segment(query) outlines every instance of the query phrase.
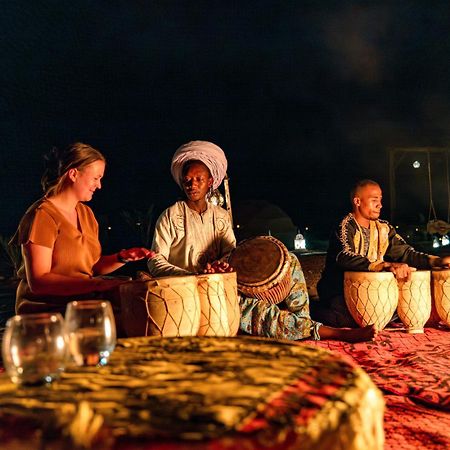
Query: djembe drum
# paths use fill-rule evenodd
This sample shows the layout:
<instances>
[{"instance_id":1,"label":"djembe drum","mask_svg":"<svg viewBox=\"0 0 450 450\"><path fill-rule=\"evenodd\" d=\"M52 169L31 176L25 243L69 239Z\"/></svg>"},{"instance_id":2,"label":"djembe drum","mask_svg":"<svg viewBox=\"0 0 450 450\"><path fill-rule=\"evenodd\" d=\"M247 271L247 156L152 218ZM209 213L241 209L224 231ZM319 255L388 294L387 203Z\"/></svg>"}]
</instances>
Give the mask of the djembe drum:
<instances>
[{"instance_id":1,"label":"djembe drum","mask_svg":"<svg viewBox=\"0 0 450 450\"><path fill-rule=\"evenodd\" d=\"M291 280L290 257L287 249L282 242L271 236L259 236L242 241L231 254L229 260L230 265L236 270L238 290L244 295L248 297L255 298L274 304L281 302L288 296L292 284Z\"/></svg>"},{"instance_id":2,"label":"djembe drum","mask_svg":"<svg viewBox=\"0 0 450 450\"><path fill-rule=\"evenodd\" d=\"M230 332L229 336L236 336L238 332L240 324L241 313L239 301L239 296L237 288L237 276L236 272L222 274L224 282L225 298L226 298L228 315L228 321Z\"/></svg>"},{"instance_id":3,"label":"djembe drum","mask_svg":"<svg viewBox=\"0 0 450 450\"><path fill-rule=\"evenodd\" d=\"M405 326L408 333L423 333L424 326L430 316L431 310L431 296L430 275L430 271L415 271L411 273L411 280L407 282L398 280L399 297L397 310L399 317Z\"/></svg>"},{"instance_id":4,"label":"djembe drum","mask_svg":"<svg viewBox=\"0 0 450 450\"><path fill-rule=\"evenodd\" d=\"M429 320L426 322L425 327L437 327L441 321L441 319L437 312L437 311L433 294L433 283L431 283L431 312Z\"/></svg>"},{"instance_id":5,"label":"djembe drum","mask_svg":"<svg viewBox=\"0 0 450 450\"><path fill-rule=\"evenodd\" d=\"M348 308L353 318L358 325L362 327L373 324L380 330L384 328L393 316L398 304L398 290L397 283L392 272L344 272L344 297Z\"/></svg>"},{"instance_id":6,"label":"djembe drum","mask_svg":"<svg viewBox=\"0 0 450 450\"><path fill-rule=\"evenodd\" d=\"M121 303L121 314L124 331L128 337L141 336L192 336L198 333L200 322L200 302L198 290L198 282L196 276L175 276L171 277L156 278L146 281L134 281L120 285Z\"/></svg>"},{"instance_id":7,"label":"djembe drum","mask_svg":"<svg viewBox=\"0 0 450 450\"><path fill-rule=\"evenodd\" d=\"M431 275L432 281L431 285L432 289L432 296L437 313L439 317L446 325L450 326L450 269L445 270L433 270Z\"/></svg>"},{"instance_id":8,"label":"djembe drum","mask_svg":"<svg viewBox=\"0 0 450 450\"><path fill-rule=\"evenodd\" d=\"M198 282L198 289L201 307L199 336L236 336L239 327L240 311L237 290L236 272L229 273L221 273L201 275L197 276Z\"/></svg>"}]
</instances>

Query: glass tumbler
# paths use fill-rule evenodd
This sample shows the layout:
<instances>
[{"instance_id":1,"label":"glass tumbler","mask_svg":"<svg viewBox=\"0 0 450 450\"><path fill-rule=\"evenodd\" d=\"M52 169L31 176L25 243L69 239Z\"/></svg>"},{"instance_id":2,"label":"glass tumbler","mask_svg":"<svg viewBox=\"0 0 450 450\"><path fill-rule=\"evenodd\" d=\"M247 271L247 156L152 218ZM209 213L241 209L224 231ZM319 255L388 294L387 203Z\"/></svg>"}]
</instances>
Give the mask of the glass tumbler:
<instances>
[{"instance_id":1,"label":"glass tumbler","mask_svg":"<svg viewBox=\"0 0 450 450\"><path fill-rule=\"evenodd\" d=\"M66 326L71 356L76 365L80 366L87 365L106 365L111 354L115 347L116 341L116 330L114 317L111 305L108 301L102 300L71 301L67 306L65 316Z\"/></svg>"},{"instance_id":2,"label":"glass tumbler","mask_svg":"<svg viewBox=\"0 0 450 450\"><path fill-rule=\"evenodd\" d=\"M50 382L59 377L60 373L64 370L68 359L68 348L63 317L58 313L42 313L40 314L29 314L17 315L11 318L7 322L2 344L3 363L6 371L14 383L24 385L35 385Z\"/></svg>"}]
</instances>

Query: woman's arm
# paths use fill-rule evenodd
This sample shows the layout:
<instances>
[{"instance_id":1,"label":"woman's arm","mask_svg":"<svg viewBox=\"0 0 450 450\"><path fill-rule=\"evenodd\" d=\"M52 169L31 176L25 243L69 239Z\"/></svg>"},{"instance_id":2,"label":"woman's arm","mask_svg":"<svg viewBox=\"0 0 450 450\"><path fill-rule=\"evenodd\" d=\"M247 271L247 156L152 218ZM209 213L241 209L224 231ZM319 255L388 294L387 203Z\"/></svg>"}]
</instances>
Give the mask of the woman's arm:
<instances>
[{"instance_id":1,"label":"woman's arm","mask_svg":"<svg viewBox=\"0 0 450 450\"><path fill-rule=\"evenodd\" d=\"M22 246L22 251L28 284L33 294L38 295L50 295L54 296L63 295L68 296L88 293L96 291L103 291L111 289L124 282L123 280L108 280L68 276L51 272L52 254L52 249L29 242Z\"/></svg>"},{"instance_id":2,"label":"woman's arm","mask_svg":"<svg viewBox=\"0 0 450 450\"><path fill-rule=\"evenodd\" d=\"M136 261L141 260L145 258L149 259L154 257L156 253L152 251L142 247L136 247L138 248L122 249L120 252L110 255L101 256L98 262L93 266L93 271L95 275L104 275L112 272L118 269L128 262Z\"/></svg>"}]
</instances>

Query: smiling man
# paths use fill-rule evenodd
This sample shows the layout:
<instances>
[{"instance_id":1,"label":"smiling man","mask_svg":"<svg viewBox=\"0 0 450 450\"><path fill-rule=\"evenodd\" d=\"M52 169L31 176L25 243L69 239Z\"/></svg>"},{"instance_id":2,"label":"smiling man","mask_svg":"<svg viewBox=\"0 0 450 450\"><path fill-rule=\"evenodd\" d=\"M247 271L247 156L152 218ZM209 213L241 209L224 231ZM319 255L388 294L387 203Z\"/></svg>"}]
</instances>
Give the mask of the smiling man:
<instances>
[{"instance_id":1,"label":"smiling man","mask_svg":"<svg viewBox=\"0 0 450 450\"><path fill-rule=\"evenodd\" d=\"M382 192L378 183L372 180L365 179L356 183L350 195L353 211L342 220L330 238L325 267L318 285L318 291L320 300L319 305L312 305L312 315L314 319L319 320L328 325L340 327L344 326L357 327L348 310L343 295L343 277L345 271L368 271L372 272L389 271L393 272L396 278L410 280L412 270L429 268L450 265L450 257L440 258L417 251L405 242L401 236L397 234L395 228L386 221L379 219L382 207Z\"/></svg>"}]
</instances>

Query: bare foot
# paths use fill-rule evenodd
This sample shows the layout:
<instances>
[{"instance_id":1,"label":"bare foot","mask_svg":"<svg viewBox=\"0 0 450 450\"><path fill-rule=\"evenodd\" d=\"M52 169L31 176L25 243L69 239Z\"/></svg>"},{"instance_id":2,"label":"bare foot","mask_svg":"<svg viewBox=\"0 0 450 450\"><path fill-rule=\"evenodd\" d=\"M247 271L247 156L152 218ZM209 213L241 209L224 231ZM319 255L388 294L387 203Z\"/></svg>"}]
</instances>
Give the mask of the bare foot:
<instances>
[{"instance_id":1,"label":"bare foot","mask_svg":"<svg viewBox=\"0 0 450 450\"><path fill-rule=\"evenodd\" d=\"M352 343L359 342L370 341L374 341L377 336L378 331L374 325L369 325L363 328L335 328L324 326L319 327L319 334L322 339L327 340L325 339L339 340Z\"/></svg>"}]
</instances>

